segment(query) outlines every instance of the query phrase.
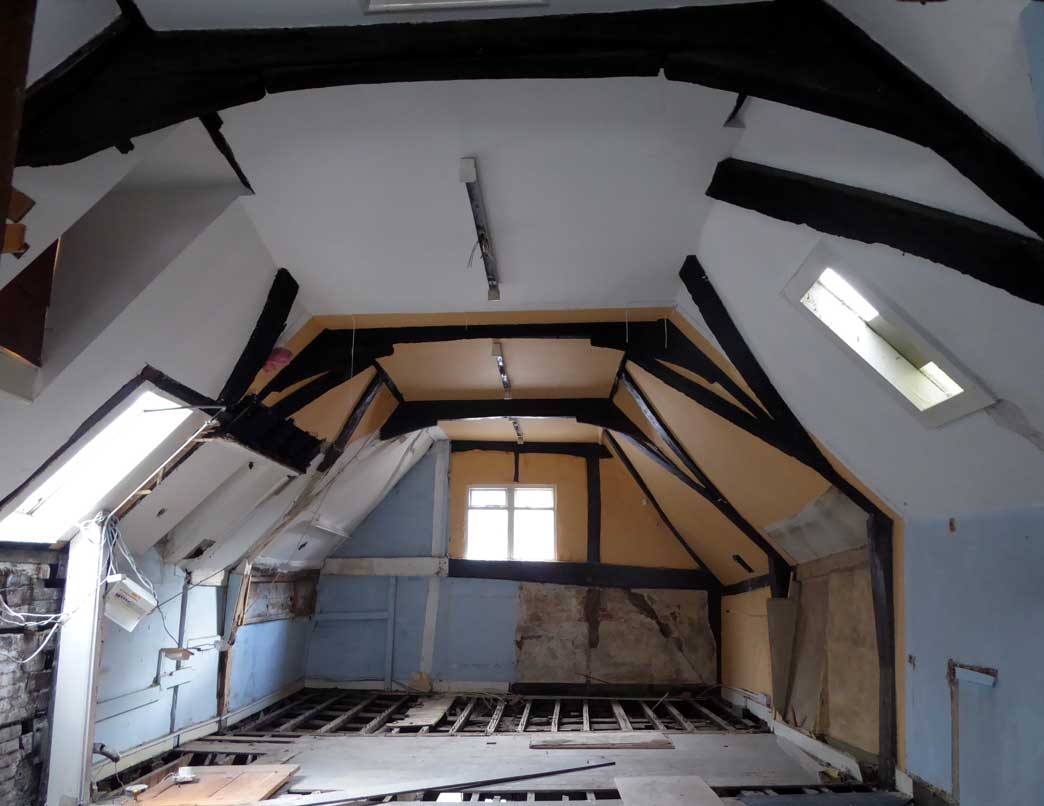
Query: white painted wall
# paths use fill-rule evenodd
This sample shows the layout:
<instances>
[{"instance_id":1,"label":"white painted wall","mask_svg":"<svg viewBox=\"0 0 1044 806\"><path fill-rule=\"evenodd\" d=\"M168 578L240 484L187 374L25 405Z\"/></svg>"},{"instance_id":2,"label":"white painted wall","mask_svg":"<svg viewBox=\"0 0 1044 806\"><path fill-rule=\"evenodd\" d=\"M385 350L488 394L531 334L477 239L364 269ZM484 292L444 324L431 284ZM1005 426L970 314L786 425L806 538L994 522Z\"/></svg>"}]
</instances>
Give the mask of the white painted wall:
<instances>
[{"instance_id":1,"label":"white painted wall","mask_svg":"<svg viewBox=\"0 0 1044 806\"><path fill-rule=\"evenodd\" d=\"M207 0L138 0L138 4L150 25L158 29L197 28L246 28L376 24L396 22L427 22L451 19L484 19L515 16L541 16L551 14L609 12L694 5L715 5L732 3L736 0L553 0L545 6L538 5L500 9L479 9L427 12L364 14L368 0L299 0L289 3L279 0L226 0L218 4Z\"/></svg>"},{"instance_id":2,"label":"white painted wall","mask_svg":"<svg viewBox=\"0 0 1044 806\"><path fill-rule=\"evenodd\" d=\"M0 399L0 443L4 448L4 460L0 465L0 489L5 495L36 469L89 415L148 363L203 394L216 395L231 371L265 301L276 268L238 202L233 204L140 293L102 333L30 404Z\"/></svg>"},{"instance_id":3,"label":"white painted wall","mask_svg":"<svg viewBox=\"0 0 1044 806\"><path fill-rule=\"evenodd\" d=\"M37 14L34 27L27 80L29 85L55 67L101 32L119 16L119 7L116 0L37 0Z\"/></svg>"},{"instance_id":4,"label":"white painted wall","mask_svg":"<svg viewBox=\"0 0 1044 806\"><path fill-rule=\"evenodd\" d=\"M1033 99L1028 80L1028 64L1018 16L1031 0L952 0L924 3L869 2L865 0L827 0L878 42L1039 171L1044 169L1041 147L1041 136L1036 127Z\"/></svg>"}]
</instances>

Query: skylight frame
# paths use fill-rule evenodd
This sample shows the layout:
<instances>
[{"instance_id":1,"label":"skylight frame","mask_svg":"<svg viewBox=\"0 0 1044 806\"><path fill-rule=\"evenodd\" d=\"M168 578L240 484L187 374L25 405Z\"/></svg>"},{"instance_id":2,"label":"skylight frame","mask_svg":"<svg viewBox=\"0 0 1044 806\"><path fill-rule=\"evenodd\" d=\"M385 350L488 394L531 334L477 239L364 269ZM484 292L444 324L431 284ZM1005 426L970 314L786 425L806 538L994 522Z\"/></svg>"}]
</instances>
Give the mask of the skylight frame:
<instances>
[{"instance_id":1,"label":"skylight frame","mask_svg":"<svg viewBox=\"0 0 1044 806\"><path fill-rule=\"evenodd\" d=\"M119 400L108 403L92 417L95 421L78 433L0 505L0 541L42 544L59 544L71 539L76 533L75 522L60 532L52 529L50 520L33 522L32 516L18 512L37 491L48 486L80 453L124 414L135 407L140 398L147 393L154 395L157 406L177 408L188 412L149 450L140 456L107 491L98 491L99 499L90 503L88 515L101 511L113 511L148 481L175 453L204 428L210 418L210 414L191 407L188 402L150 382L142 380L122 392Z\"/></svg>"},{"instance_id":2,"label":"skylight frame","mask_svg":"<svg viewBox=\"0 0 1044 806\"><path fill-rule=\"evenodd\" d=\"M781 292L805 317L813 322L857 365L893 396L914 416L928 428L939 427L975 412L995 402L995 397L908 314L825 244L820 241ZM863 316L859 316L882 342L926 377L930 376L921 369L931 362L964 390L922 410L882 372L804 304L803 300L827 268L835 271L877 314L872 328Z\"/></svg>"}]
</instances>

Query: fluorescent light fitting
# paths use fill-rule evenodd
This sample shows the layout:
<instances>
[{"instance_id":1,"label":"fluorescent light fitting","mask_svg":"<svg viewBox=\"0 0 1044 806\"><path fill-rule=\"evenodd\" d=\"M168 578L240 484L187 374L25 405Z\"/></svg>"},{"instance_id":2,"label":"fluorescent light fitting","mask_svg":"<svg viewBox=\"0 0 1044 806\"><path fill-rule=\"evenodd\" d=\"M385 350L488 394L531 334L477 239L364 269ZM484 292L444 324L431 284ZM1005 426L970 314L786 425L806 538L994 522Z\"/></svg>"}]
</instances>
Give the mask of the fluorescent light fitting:
<instances>
[{"instance_id":1,"label":"fluorescent light fitting","mask_svg":"<svg viewBox=\"0 0 1044 806\"><path fill-rule=\"evenodd\" d=\"M869 322L878 317L879 313L873 305L868 301L838 273L828 266L817 279L824 287L851 309L865 322Z\"/></svg>"},{"instance_id":2,"label":"fluorescent light fitting","mask_svg":"<svg viewBox=\"0 0 1044 806\"><path fill-rule=\"evenodd\" d=\"M58 541L77 523L91 514L104 498L187 418L193 413L191 408L170 408L171 400L151 391L143 391L130 405L84 445L56 471L26 497L16 510L0 522L0 539L50 541Z\"/></svg>"},{"instance_id":3,"label":"fluorescent light fitting","mask_svg":"<svg viewBox=\"0 0 1044 806\"><path fill-rule=\"evenodd\" d=\"M453 10L488 10L492 9L543 6L547 6L547 0L369 0L366 10L367 13L415 12Z\"/></svg>"}]
</instances>

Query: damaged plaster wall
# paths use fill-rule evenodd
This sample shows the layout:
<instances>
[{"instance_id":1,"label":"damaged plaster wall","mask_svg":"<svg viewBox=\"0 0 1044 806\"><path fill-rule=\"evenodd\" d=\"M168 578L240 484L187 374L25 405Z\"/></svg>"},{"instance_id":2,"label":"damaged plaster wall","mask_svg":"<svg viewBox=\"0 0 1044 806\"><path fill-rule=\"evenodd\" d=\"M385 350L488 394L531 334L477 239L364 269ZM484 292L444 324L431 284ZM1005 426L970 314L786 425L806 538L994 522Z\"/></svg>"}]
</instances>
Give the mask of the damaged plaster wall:
<instances>
[{"instance_id":1,"label":"damaged plaster wall","mask_svg":"<svg viewBox=\"0 0 1044 806\"><path fill-rule=\"evenodd\" d=\"M561 682L672 683L713 682L716 674L716 647L708 619L706 591L607 589L524 583L519 589L519 613L516 634L518 677L520 682Z\"/></svg>"},{"instance_id":2,"label":"damaged plaster wall","mask_svg":"<svg viewBox=\"0 0 1044 806\"><path fill-rule=\"evenodd\" d=\"M857 549L798 566L795 591L800 603L789 697L784 716L788 723L872 754L878 750L878 695L879 671L873 606L866 551Z\"/></svg>"}]
</instances>

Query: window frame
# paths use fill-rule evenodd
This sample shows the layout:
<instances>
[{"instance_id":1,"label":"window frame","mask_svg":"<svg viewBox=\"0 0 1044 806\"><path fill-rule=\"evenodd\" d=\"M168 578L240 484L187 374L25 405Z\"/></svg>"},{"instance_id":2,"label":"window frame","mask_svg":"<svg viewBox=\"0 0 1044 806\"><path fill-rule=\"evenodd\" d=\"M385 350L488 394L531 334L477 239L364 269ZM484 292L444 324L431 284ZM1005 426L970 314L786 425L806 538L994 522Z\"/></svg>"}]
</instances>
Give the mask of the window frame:
<instances>
[{"instance_id":1,"label":"window frame","mask_svg":"<svg viewBox=\"0 0 1044 806\"><path fill-rule=\"evenodd\" d=\"M507 556L500 561L533 562L529 560L516 560L514 556L514 535L515 491L519 489L546 489L552 492L552 504L550 508L523 507L522 509L534 511L551 511L553 515L552 522L552 537L553 557L550 561L558 561L557 526L557 487L553 484L535 484L510 482L495 484L490 483L468 485L466 492L465 507L465 535L464 558L469 559L468 553L470 539L469 514L472 509L481 510L506 510L508 514L507 521L508 527ZM507 502L506 507L494 506L471 506L471 493L476 490L505 490Z\"/></svg>"},{"instance_id":2,"label":"window frame","mask_svg":"<svg viewBox=\"0 0 1044 806\"><path fill-rule=\"evenodd\" d=\"M995 397L907 313L872 284L855 272L848 261L844 261L820 240L781 291L783 296L832 340L846 356L884 388L924 425L929 428L936 428L975 412L995 402ZM802 299L819 279L825 268L831 268L875 308L890 330L911 348L929 358L962 388L962 392L922 410L888 380L878 369L859 353L803 303ZM908 361L907 354L889 340L872 330L891 349Z\"/></svg>"}]
</instances>

